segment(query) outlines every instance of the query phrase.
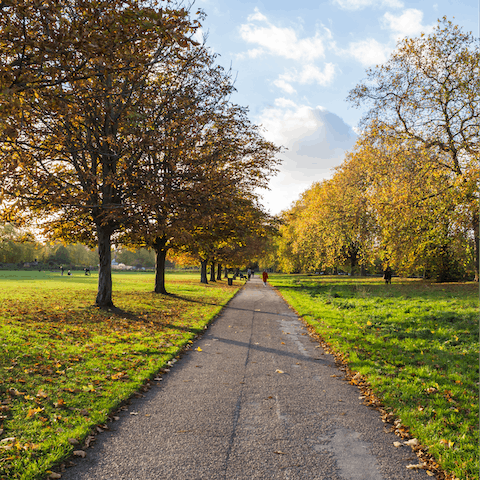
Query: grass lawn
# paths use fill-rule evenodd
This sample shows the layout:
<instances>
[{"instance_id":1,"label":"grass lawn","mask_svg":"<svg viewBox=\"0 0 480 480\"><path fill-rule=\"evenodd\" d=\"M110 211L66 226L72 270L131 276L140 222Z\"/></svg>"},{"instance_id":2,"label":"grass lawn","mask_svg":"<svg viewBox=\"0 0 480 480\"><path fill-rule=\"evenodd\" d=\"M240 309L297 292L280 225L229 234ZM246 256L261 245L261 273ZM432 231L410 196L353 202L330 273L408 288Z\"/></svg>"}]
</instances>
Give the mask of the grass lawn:
<instances>
[{"instance_id":1,"label":"grass lawn","mask_svg":"<svg viewBox=\"0 0 480 480\"><path fill-rule=\"evenodd\" d=\"M203 285L199 283L199 274L166 274L167 289L172 294L167 296L153 294L153 273L113 273L113 283L115 311L103 311L93 306L96 294L98 275L86 276L80 271L71 276L46 272L0 271L0 480L40 479L50 475L67 456L82 449L92 429L107 423L115 409L137 391L202 331L240 287L239 281L228 287L224 281Z\"/></svg>"},{"instance_id":2,"label":"grass lawn","mask_svg":"<svg viewBox=\"0 0 480 480\"><path fill-rule=\"evenodd\" d=\"M410 434L416 438L444 471L463 480L478 479L479 465L479 386L479 301L478 284L471 283L453 284L434 284L416 280L394 278L392 285L385 285L381 279L290 275L272 275L269 279L287 301L346 362L351 370L364 376L383 405L384 409L402 422L396 424L397 429L408 428Z\"/></svg>"}]
</instances>

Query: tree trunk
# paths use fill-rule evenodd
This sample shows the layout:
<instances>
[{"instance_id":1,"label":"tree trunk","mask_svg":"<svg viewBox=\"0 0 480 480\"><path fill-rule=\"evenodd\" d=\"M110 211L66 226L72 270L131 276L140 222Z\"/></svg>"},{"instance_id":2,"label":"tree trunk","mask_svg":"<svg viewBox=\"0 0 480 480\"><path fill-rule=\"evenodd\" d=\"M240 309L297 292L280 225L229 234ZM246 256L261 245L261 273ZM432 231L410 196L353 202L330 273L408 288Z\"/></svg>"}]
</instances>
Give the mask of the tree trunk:
<instances>
[{"instance_id":1,"label":"tree trunk","mask_svg":"<svg viewBox=\"0 0 480 480\"><path fill-rule=\"evenodd\" d=\"M475 276L474 281L478 282L479 280L480 257L479 226L479 215L475 214L473 218L474 243L474 247L475 255L474 253L475 267Z\"/></svg>"},{"instance_id":2,"label":"tree trunk","mask_svg":"<svg viewBox=\"0 0 480 480\"><path fill-rule=\"evenodd\" d=\"M206 260L202 260L201 263L201 283L208 284L207 275L207 267L208 261Z\"/></svg>"},{"instance_id":3,"label":"tree trunk","mask_svg":"<svg viewBox=\"0 0 480 480\"><path fill-rule=\"evenodd\" d=\"M217 280L221 280L222 266L220 263L217 266Z\"/></svg>"},{"instance_id":4,"label":"tree trunk","mask_svg":"<svg viewBox=\"0 0 480 480\"><path fill-rule=\"evenodd\" d=\"M215 275L215 262L213 261L211 262L210 275L210 281L212 282L216 282Z\"/></svg>"},{"instance_id":5,"label":"tree trunk","mask_svg":"<svg viewBox=\"0 0 480 480\"><path fill-rule=\"evenodd\" d=\"M97 224L98 250L99 262L98 293L97 291L96 304L98 307L105 308L113 307L112 296L112 285L111 262L111 230L108 228Z\"/></svg>"},{"instance_id":6,"label":"tree trunk","mask_svg":"<svg viewBox=\"0 0 480 480\"><path fill-rule=\"evenodd\" d=\"M157 238L154 245L155 254L156 258L155 271L155 287L154 292L161 294L168 294L165 287L165 262L168 249L169 248L165 248L166 242L164 238Z\"/></svg>"}]
</instances>

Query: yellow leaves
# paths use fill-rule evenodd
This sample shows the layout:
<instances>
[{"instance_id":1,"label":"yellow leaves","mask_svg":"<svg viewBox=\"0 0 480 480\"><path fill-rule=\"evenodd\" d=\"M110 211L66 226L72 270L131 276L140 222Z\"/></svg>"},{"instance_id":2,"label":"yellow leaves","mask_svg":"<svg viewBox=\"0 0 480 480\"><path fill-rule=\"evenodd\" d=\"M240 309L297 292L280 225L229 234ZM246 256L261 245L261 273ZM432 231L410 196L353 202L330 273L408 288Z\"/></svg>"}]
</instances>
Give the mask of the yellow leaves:
<instances>
[{"instance_id":1,"label":"yellow leaves","mask_svg":"<svg viewBox=\"0 0 480 480\"><path fill-rule=\"evenodd\" d=\"M450 440L442 439L438 442L442 445L449 449L453 448L454 444L454 442Z\"/></svg>"},{"instance_id":2,"label":"yellow leaves","mask_svg":"<svg viewBox=\"0 0 480 480\"><path fill-rule=\"evenodd\" d=\"M37 398L45 399L48 398L48 394L42 389L40 389L36 395Z\"/></svg>"},{"instance_id":3,"label":"yellow leaves","mask_svg":"<svg viewBox=\"0 0 480 480\"><path fill-rule=\"evenodd\" d=\"M44 410L44 408L40 407L36 407L38 408L30 408L28 411L26 418L30 418L34 416Z\"/></svg>"},{"instance_id":4,"label":"yellow leaves","mask_svg":"<svg viewBox=\"0 0 480 480\"><path fill-rule=\"evenodd\" d=\"M196 350L200 352L203 350L199 347L198 346Z\"/></svg>"}]
</instances>

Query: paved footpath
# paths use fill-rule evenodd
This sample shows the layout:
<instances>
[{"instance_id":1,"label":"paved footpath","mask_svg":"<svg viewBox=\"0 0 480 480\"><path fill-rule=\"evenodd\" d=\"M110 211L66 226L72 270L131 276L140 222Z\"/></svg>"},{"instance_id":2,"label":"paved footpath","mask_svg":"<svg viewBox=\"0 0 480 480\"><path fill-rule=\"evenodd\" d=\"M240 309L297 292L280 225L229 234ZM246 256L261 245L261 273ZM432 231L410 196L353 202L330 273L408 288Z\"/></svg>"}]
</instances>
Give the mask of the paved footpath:
<instances>
[{"instance_id":1,"label":"paved footpath","mask_svg":"<svg viewBox=\"0 0 480 480\"><path fill-rule=\"evenodd\" d=\"M111 430L100 434L84 459L75 460L77 465L64 472L61 480L195 480L238 479L401 480L429 478L424 470L407 470L406 465L420 463L410 447L393 447L399 438L385 430L378 412L362 404L360 390L342 379L343 373L336 368L333 357L324 353L280 296L270 287L264 287L260 279L254 278L245 285L201 338L143 398L134 400L118 421L111 423Z\"/></svg>"}]
</instances>

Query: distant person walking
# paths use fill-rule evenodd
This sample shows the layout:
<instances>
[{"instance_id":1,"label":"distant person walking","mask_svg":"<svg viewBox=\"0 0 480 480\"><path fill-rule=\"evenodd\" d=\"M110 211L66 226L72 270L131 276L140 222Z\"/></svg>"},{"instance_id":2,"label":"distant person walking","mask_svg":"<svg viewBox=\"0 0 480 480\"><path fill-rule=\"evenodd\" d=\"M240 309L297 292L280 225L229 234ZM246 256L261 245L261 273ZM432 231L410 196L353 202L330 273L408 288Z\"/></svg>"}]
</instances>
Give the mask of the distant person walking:
<instances>
[{"instance_id":1,"label":"distant person walking","mask_svg":"<svg viewBox=\"0 0 480 480\"><path fill-rule=\"evenodd\" d=\"M62 266L60 267L61 271L61 275L63 276L64 272L64 267Z\"/></svg>"},{"instance_id":2,"label":"distant person walking","mask_svg":"<svg viewBox=\"0 0 480 480\"><path fill-rule=\"evenodd\" d=\"M247 274L248 280L250 280L252 273L251 269L249 268L248 267Z\"/></svg>"},{"instance_id":3,"label":"distant person walking","mask_svg":"<svg viewBox=\"0 0 480 480\"><path fill-rule=\"evenodd\" d=\"M267 285L268 273L267 273L265 269L262 274L263 283L266 288Z\"/></svg>"}]
</instances>

